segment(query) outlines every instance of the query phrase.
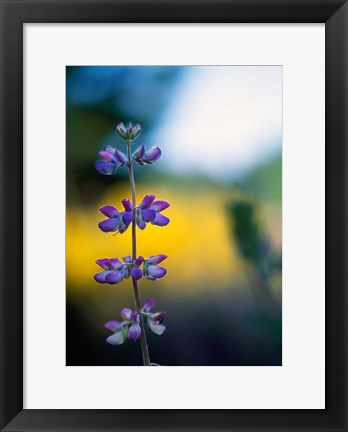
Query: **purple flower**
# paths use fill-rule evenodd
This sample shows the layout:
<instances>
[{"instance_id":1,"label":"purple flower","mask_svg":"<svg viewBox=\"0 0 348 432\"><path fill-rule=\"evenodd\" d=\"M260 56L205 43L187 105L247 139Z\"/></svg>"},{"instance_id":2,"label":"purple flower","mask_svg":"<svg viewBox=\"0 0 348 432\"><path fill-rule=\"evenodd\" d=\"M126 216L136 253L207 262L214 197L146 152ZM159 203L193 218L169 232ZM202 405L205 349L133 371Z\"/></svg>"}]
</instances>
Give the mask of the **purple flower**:
<instances>
[{"instance_id":1,"label":"purple flower","mask_svg":"<svg viewBox=\"0 0 348 432\"><path fill-rule=\"evenodd\" d=\"M127 141L131 141L138 137L141 131L141 128L139 124L136 124L133 128L132 123L129 123L128 127L126 128L122 122L116 126L116 133L122 138Z\"/></svg>"},{"instance_id":2,"label":"purple flower","mask_svg":"<svg viewBox=\"0 0 348 432\"><path fill-rule=\"evenodd\" d=\"M111 206L104 206L99 209L101 213L102 213L109 218L103 221L98 224L99 228L104 232L118 232L123 233L128 227L133 220L134 216L132 211L132 207L129 200L123 199L122 203L125 209L126 210L120 213L115 207Z\"/></svg>"},{"instance_id":3,"label":"purple flower","mask_svg":"<svg viewBox=\"0 0 348 432\"><path fill-rule=\"evenodd\" d=\"M143 275L142 271L140 267L144 261L144 259L142 256L138 256L133 262L132 258L129 254L128 256L122 258L127 265L127 270L124 270L127 272L127 276L128 278L130 274L135 280L139 280L142 276Z\"/></svg>"},{"instance_id":4,"label":"purple flower","mask_svg":"<svg viewBox=\"0 0 348 432\"><path fill-rule=\"evenodd\" d=\"M111 344L112 345L121 345L124 341L125 340L122 329L122 324L118 321L109 321L103 326L113 332L114 334L110 336L106 339L107 343Z\"/></svg>"},{"instance_id":5,"label":"purple flower","mask_svg":"<svg viewBox=\"0 0 348 432\"><path fill-rule=\"evenodd\" d=\"M140 268L144 261L144 259L142 256L138 256L134 262L131 272L132 277L136 280L139 280L142 276L142 271Z\"/></svg>"},{"instance_id":6,"label":"purple flower","mask_svg":"<svg viewBox=\"0 0 348 432\"><path fill-rule=\"evenodd\" d=\"M111 259L104 258L106 259L100 259L96 261L96 264L100 266L103 270L103 271L94 275L94 279L99 283L117 284L122 281L125 276L124 271L124 265L119 259L115 258L109 258Z\"/></svg>"},{"instance_id":7,"label":"purple flower","mask_svg":"<svg viewBox=\"0 0 348 432\"><path fill-rule=\"evenodd\" d=\"M165 209L169 207L169 203L165 201L155 200L155 195L146 195L143 199L141 203L136 210L136 222L139 228L143 230L146 226L146 223L149 222L154 225L161 226L165 226L169 223L170 219L167 217L162 215L161 212Z\"/></svg>"},{"instance_id":8,"label":"purple flower","mask_svg":"<svg viewBox=\"0 0 348 432\"><path fill-rule=\"evenodd\" d=\"M123 263L117 258L106 259L102 259L95 261L104 271L94 275L94 278L97 282L102 283L116 284L120 282L124 279L128 279L131 275L135 280L139 280L143 276L143 272L140 268L144 262L144 258L141 256L139 256L133 261L131 256L129 255L123 258ZM127 309L124 309L121 314L123 314L127 319L126 313ZM128 308L129 314L131 312Z\"/></svg>"},{"instance_id":9,"label":"purple flower","mask_svg":"<svg viewBox=\"0 0 348 432\"><path fill-rule=\"evenodd\" d=\"M152 300L151 298L146 301L145 302L142 309L142 312L148 312L153 308L155 303L153 299Z\"/></svg>"},{"instance_id":10,"label":"purple flower","mask_svg":"<svg viewBox=\"0 0 348 432\"><path fill-rule=\"evenodd\" d=\"M130 318L131 315L132 311L132 310L128 308L123 308L125 309L122 309L120 314L122 319L127 321L128 320L129 322Z\"/></svg>"},{"instance_id":11,"label":"purple flower","mask_svg":"<svg viewBox=\"0 0 348 432\"><path fill-rule=\"evenodd\" d=\"M95 166L96 170L102 174L110 175L114 174L117 170L118 166L122 166L127 163L127 159L126 155L122 153L122 152L107 145L103 149L103 150L99 152L99 155L102 159L95 162Z\"/></svg>"},{"instance_id":12,"label":"purple flower","mask_svg":"<svg viewBox=\"0 0 348 432\"><path fill-rule=\"evenodd\" d=\"M114 345L121 345L127 338L133 341L135 341L139 338L141 333L141 329L139 323L139 316L136 311L132 311L126 308L121 311L121 317L123 320L122 322L116 321L109 321L103 326L108 329L114 333L113 335L109 336L106 340L109 344Z\"/></svg>"},{"instance_id":13,"label":"purple flower","mask_svg":"<svg viewBox=\"0 0 348 432\"><path fill-rule=\"evenodd\" d=\"M121 138L126 139L127 137L127 131L123 123L123 121L116 126L116 132Z\"/></svg>"},{"instance_id":14,"label":"purple flower","mask_svg":"<svg viewBox=\"0 0 348 432\"><path fill-rule=\"evenodd\" d=\"M133 154L131 159L137 162L141 165L143 165L142 159L144 155L146 150L144 146L143 144L142 146L137 149Z\"/></svg>"},{"instance_id":15,"label":"purple flower","mask_svg":"<svg viewBox=\"0 0 348 432\"><path fill-rule=\"evenodd\" d=\"M153 299L148 299L144 304L144 305L141 311L147 320L147 323L152 332L153 332L158 335L162 335L166 328L162 323L166 314L166 313L162 311L158 312L152 313L150 311L153 307L155 303Z\"/></svg>"},{"instance_id":16,"label":"purple flower","mask_svg":"<svg viewBox=\"0 0 348 432\"><path fill-rule=\"evenodd\" d=\"M144 260L143 269L143 274L145 278L151 280L155 280L164 277L168 271L164 268L157 265L165 260L167 256L163 254L158 254L160 255L150 256L148 259Z\"/></svg>"},{"instance_id":17,"label":"purple flower","mask_svg":"<svg viewBox=\"0 0 348 432\"><path fill-rule=\"evenodd\" d=\"M136 311L132 311L130 315L131 326L129 327L128 334L128 338L133 341L135 341L139 338L141 333L141 329L139 323L139 317Z\"/></svg>"},{"instance_id":18,"label":"purple flower","mask_svg":"<svg viewBox=\"0 0 348 432\"><path fill-rule=\"evenodd\" d=\"M157 161L161 156L161 149L157 146L155 147L153 147L145 152L143 159L144 162L148 164L152 164L152 163Z\"/></svg>"},{"instance_id":19,"label":"purple flower","mask_svg":"<svg viewBox=\"0 0 348 432\"><path fill-rule=\"evenodd\" d=\"M143 145L137 149L133 154L132 156L132 160L136 161L138 164L142 165L147 164L151 164L157 161L161 156L161 149L157 146L150 149L146 150L144 146Z\"/></svg>"}]
</instances>

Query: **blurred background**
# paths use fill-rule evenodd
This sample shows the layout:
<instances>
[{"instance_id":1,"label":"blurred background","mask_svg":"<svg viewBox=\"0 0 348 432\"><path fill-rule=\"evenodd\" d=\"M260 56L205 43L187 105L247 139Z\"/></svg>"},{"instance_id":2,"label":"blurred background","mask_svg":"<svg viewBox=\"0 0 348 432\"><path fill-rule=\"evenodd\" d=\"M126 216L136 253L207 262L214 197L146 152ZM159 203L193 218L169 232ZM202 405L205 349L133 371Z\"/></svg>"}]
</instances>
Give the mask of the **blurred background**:
<instances>
[{"instance_id":1,"label":"blurred background","mask_svg":"<svg viewBox=\"0 0 348 432\"><path fill-rule=\"evenodd\" d=\"M125 307L135 308L130 278L117 285L99 285L92 276L100 270L95 259L126 256L131 252L131 229L115 236L101 232L97 225L104 217L97 209L103 205L113 205L119 209L121 199L130 197L127 168L120 168L114 176L101 175L93 167L102 146L108 144L125 152L124 144L114 131L119 121L141 123L142 133L134 143L134 147L144 144L148 148L159 144L163 157L153 165L134 168L138 203L148 192L170 202L171 207L162 213L172 220L167 227L148 226L144 231L138 231L138 253L144 256L161 253L169 255L163 266L168 269L167 277L153 282L140 279L141 299L155 298L155 310L165 310L167 331L160 337L148 331L148 341L151 361L163 365L174 366L203 365L270 366L282 364L281 272L282 224L282 69L278 66L203 66L77 67L66 68L66 171L67 177L66 244L66 365L71 366L141 365L140 343L127 342L120 346L110 346L104 341L111 333L103 327L106 321L118 319L120 310Z\"/></svg>"}]
</instances>

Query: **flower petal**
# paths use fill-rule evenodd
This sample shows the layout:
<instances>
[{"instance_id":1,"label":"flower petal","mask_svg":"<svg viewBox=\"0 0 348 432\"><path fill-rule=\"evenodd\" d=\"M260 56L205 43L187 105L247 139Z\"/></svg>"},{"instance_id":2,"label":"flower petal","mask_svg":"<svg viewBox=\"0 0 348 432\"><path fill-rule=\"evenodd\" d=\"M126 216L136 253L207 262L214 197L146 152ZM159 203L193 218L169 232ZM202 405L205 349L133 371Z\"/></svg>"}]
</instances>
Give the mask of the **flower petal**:
<instances>
[{"instance_id":1,"label":"flower petal","mask_svg":"<svg viewBox=\"0 0 348 432\"><path fill-rule=\"evenodd\" d=\"M145 153L145 148L143 144L142 146L137 149L133 154L133 159L137 160L142 158Z\"/></svg>"},{"instance_id":2,"label":"flower petal","mask_svg":"<svg viewBox=\"0 0 348 432\"><path fill-rule=\"evenodd\" d=\"M159 266L154 265L150 265L147 267L147 271L149 275L157 279L160 278L164 277L166 275L167 271L166 269Z\"/></svg>"},{"instance_id":3,"label":"flower petal","mask_svg":"<svg viewBox=\"0 0 348 432\"><path fill-rule=\"evenodd\" d=\"M141 215L143 219L147 222L153 221L156 217L156 211L154 210L148 209L144 209L141 211Z\"/></svg>"},{"instance_id":4,"label":"flower petal","mask_svg":"<svg viewBox=\"0 0 348 432\"><path fill-rule=\"evenodd\" d=\"M114 206L107 205L100 208L99 207L99 211L105 215L106 217L111 218L115 218L119 216L119 212L118 211Z\"/></svg>"},{"instance_id":5,"label":"flower petal","mask_svg":"<svg viewBox=\"0 0 348 432\"><path fill-rule=\"evenodd\" d=\"M121 164L122 165L126 164L127 162L127 158L125 154L117 149L116 148L115 155L115 156L117 160L117 162Z\"/></svg>"},{"instance_id":6,"label":"flower petal","mask_svg":"<svg viewBox=\"0 0 348 432\"><path fill-rule=\"evenodd\" d=\"M128 265L127 267L126 264L123 269L123 276L125 279L129 278L130 274L130 270Z\"/></svg>"},{"instance_id":7,"label":"flower petal","mask_svg":"<svg viewBox=\"0 0 348 432\"><path fill-rule=\"evenodd\" d=\"M105 270L106 270L110 269L109 264L109 259L103 258L105 259L100 259L96 260L96 264L98 265Z\"/></svg>"},{"instance_id":8,"label":"flower petal","mask_svg":"<svg viewBox=\"0 0 348 432\"><path fill-rule=\"evenodd\" d=\"M150 319L148 319L148 326L150 327L151 331L158 335L162 335L166 329L166 328L163 324L159 324Z\"/></svg>"},{"instance_id":9,"label":"flower petal","mask_svg":"<svg viewBox=\"0 0 348 432\"><path fill-rule=\"evenodd\" d=\"M98 155L106 161L109 162L113 162L115 163L116 161L114 156L111 152L103 150L98 153Z\"/></svg>"},{"instance_id":10,"label":"flower petal","mask_svg":"<svg viewBox=\"0 0 348 432\"><path fill-rule=\"evenodd\" d=\"M123 267L123 265L121 261L117 258L109 258L106 263L109 267L107 267L113 270L121 270Z\"/></svg>"},{"instance_id":11,"label":"flower petal","mask_svg":"<svg viewBox=\"0 0 348 432\"><path fill-rule=\"evenodd\" d=\"M170 221L170 219L163 215L159 213L157 213L155 219L152 221L150 221L151 224L159 226L167 226Z\"/></svg>"},{"instance_id":12,"label":"flower petal","mask_svg":"<svg viewBox=\"0 0 348 432\"><path fill-rule=\"evenodd\" d=\"M144 261L144 257L140 255L136 258L135 262L135 266L140 267L140 266Z\"/></svg>"},{"instance_id":13,"label":"flower petal","mask_svg":"<svg viewBox=\"0 0 348 432\"><path fill-rule=\"evenodd\" d=\"M125 320L130 320L131 315L132 311L132 310L128 308L124 308L124 310L123 308L120 314L122 319Z\"/></svg>"},{"instance_id":14,"label":"flower petal","mask_svg":"<svg viewBox=\"0 0 348 432\"><path fill-rule=\"evenodd\" d=\"M115 148L114 148L109 145L105 145L103 148L103 151L105 151L114 155L115 153Z\"/></svg>"},{"instance_id":15,"label":"flower petal","mask_svg":"<svg viewBox=\"0 0 348 432\"><path fill-rule=\"evenodd\" d=\"M151 256L147 259L148 264L152 265L156 265L160 263L166 259L167 257L167 255L161 254L157 254L159 255Z\"/></svg>"},{"instance_id":16,"label":"flower petal","mask_svg":"<svg viewBox=\"0 0 348 432\"><path fill-rule=\"evenodd\" d=\"M135 341L140 337L141 333L141 329L139 324L136 323L131 325L128 331L128 338L132 341L134 342Z\"/></svg>"},{"instance_id":17,"label":"flower petal","mask_svg":"<svg viewBox=\"0 0 348 432\"><path fill-rule=\"evenodd\" d=\"M152 209L156 211L156 212L160 212L169 207L170 205L169 203L163 200L159 200L155 201L151 204L150 209Z\"/></svg>"},{"instance_id":18,"label":"flower petal","mask_svg":"<svg viewBox=\"0 0 348 432\"><path fill-rule=\"evenodd\" d=\"M146 312L150 311L154 306L155 302L153 299L149 299L146 301L145 302L143 306L143 311Z\"/></svg>"},{"instance_id":19,"label":"flower petal","mask_svg":"<svg viewBox=\"0 0 348 432\"><path fill-rule=\"evenodd\" d=\"M123 261L126 263L130 264L132 261L131 255L129 255L124 257L123 256Z\"/></svg>"},{"instance_id":20,"label":"flower petal","mask_svg":"<svg viewBox=\"0 0 348 432\"><path fill-rule=\"evenodd\" d=\"M122 201L121 201L123 206L125 210L129 212L133 210L133 208L131 202L127 199L122 199Z\"/></svg>"},{"instance_id":21,"label":"flower petal","mask_svg":"<svg viewBox=\"0 0 348 432\"><path fill-rule=\"evenodd\" d=\"M106 283L106 278L111 272L112 274L112 270L108 270L101 272L94 275L94 279L99 283Z\"/></svg>"},{"instance_id":22,"label":"flower petal","mask_svg":"<svg viewBox=\"0 0 348 432\"><path fill-rule=\"evenodd\" d=\"M162 311L160 311L152 314L152 318L154 321L154 322L158 323L162 323L162 322L164 319L166 315L166 312Z\"/></svg>"},{"instance_id":23,"label":"flower petal","mask_svg":"<svg viewBox=\"0 0 348 432\"><path fill-rule=\"evenodd\" d=\"M104 327L110 330L111 331L115 332L121 330L121 323L119 321L113 320L106 323L105 323Z\"/></svg>"},{"instance_id":24,"label":"flower petal","mask_svg":"<svg viewBox=\"0 0 348 432\"><path fill-rule=\"evenodd\" d=\"M126 211L121 213L123 222L128 226L133 220L134 218L134 216L132 212L128 212Z\"/></svg>"},{"instance_id":25,"label":"flower petal","mask_svg":"<svg viewBox=\"0 0 348 432\"><path fill-rule=\"evenodd\" d=\"M130 315L130 318L133 323L138 323L139 321L139 317L136 311L132 311Z\"/></svg>"},{"instance_id":26,"label":"flower petal","mask_svg":"<svg viewBox=\"0 0 348 432\"><path fill-rule=\"evenodd\" d=\"M138 213L136 218L136 222L138 227L143 230L146 226L146 223L141 216L141 215L142 214Z\"/></svg>"},{"instance_id":27,"label":"flower petal","mask_svg":"<svg viewBox=\"0 0 348 432\"><path fill-rule=\"evenodd\" d=\"M143 274L141 269L137 267L135 267L131 270L131 274L134 279L137 280L141 279L141 278Z\"/></svg>"},{"instance_id":28,"label":"flower petal","mask_svg":"<svg viewBox=\"0 0 348 432\"><path fill-rule=\"evenodd\" d=\"M123 331L119 331L117 332L116 332L107 338L106 341L108 343L111 345L120 345L124 342L124 338L122 332Z\"/></svg>"},{"instance_id":29,"label":"flower petal","mask_svg":"<svg viewBox=\"0 0 348 432\"><path fill-rule=\"evenodd\" d=\"M152 163L158 160L161 156L161 149L157 146L155 147L153 147L145 152L145 154L143 158L143 160L149 163Z\"/></svg>"},{"instance_id":30,"label":"flower petal","mask_svg":"<svg viewBox=\"0 0 348 432\"><path fill-rule=\"evenodd\" d=\"M117 170L117 164L110 162L106 162L102 160L99 160L95 162L95 169L102 174L110 175L114 174Z\"/></svg>"},{"instance_id":31,"label":"flower petal","mask_svg":"<svg viewBox=\"0 0 348 432\"><path fill-rule=\"evenodd\" d=\"M119 228L119 233L121 233L121 234L126 231L129 225L127 225L121 220Z\"/></svg>"},{"instance_id":32,"label":"flower petal","mask_svg":"<svg viewBox=\"0 0 348 432\"><path fill-rule=\"evenodd\" d=\"M116 284L122 281L123 277L123 273L120 271L111 271L105 278L105 282L111 284Z\"/></svg>"},{"instance_id":33,"label":"flower petal","mask_svg":"<svg viewBox=\"0 0 348 432\"><path fill-rule=\"evenodd\" d=\"M151 205L155 198L155 195L145 195L140 205L141 210L142 209L149 208L150 204Z\"/></svg>"},{"instance_id":34,"label":"flower petal","mask_svg":"<svg viewBox=\"0 0 348 432\"><path fill-rule=\"evenodd\" d=\"M113 232L118 230L119 228L120 218L118 217L116 218L112 218L102 221L98 224L98 227L104 232Z\"/></svg>"},{"instance_id":35,"label":"flower petal","mask_svg":"<svg viewBox=\"0 0 348 432\"><path fill-rule=\"evenodd\" d=\"M120 260L116 258L112 258L108 259L109 258L103 258L105 259L100 259L96 261L96 265L97 264L101 267L106 270L111 270L118 269L122 268L122 264Z\"/></svg>"}]
</instances>

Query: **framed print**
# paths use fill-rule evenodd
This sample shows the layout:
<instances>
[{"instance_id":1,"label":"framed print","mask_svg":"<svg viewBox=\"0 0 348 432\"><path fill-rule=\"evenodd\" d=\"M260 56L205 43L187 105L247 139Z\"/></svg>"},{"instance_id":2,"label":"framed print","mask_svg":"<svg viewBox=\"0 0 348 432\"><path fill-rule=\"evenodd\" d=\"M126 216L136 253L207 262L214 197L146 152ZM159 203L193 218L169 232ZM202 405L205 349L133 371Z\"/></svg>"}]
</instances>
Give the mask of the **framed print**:
<instances>
[{"instance_id":1,"label":"framed print","mask_svg":"<svg viewBox=\"0 0 348 432\"><path fill-rule=\"evenodd\" d=\"M1 430L260 430L268 429L346 431L347 367L346 224L347 66L347 1L205 2L33 1L19 2L2 0L1 5L1 197Z\"/></svg>"}]
</instances>

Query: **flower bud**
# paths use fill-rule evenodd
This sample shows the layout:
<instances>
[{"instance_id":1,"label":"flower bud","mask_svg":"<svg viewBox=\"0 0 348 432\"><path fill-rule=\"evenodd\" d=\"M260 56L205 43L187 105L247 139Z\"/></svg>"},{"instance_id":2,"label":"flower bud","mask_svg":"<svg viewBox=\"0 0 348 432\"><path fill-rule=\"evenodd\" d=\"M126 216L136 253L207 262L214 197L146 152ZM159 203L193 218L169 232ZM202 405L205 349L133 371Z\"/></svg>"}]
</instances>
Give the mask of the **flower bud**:
<instances>
[{"instance_id":1,"label":"flower bud","mask_svg":"<svg viewBox=\"0 0 348 432\"><path fill-rule=\"evenodd\" d=\"M116 131L119 136L124 139L127 139L127 131L123 123L124 122L122 122L118 124L116 128Z\"/></svg>"},{"instance_id":2,"label":"flower bud","mask_svg":"<svg viewBox=\"0 0 348 432\"><path fill-rule=\"evenodd\" d=\"M141 131L141 128L139 124L135 124L137 125L133 128L132 129L131 133L132 135L132 139L138 138L137 137L137 135L138 137Z\"/></svg>"},{"instance_id":3,"label":"flower bud","mask_svg":"<svg viewBox=\"0 0 348 432\"><path fill-rule=\"evenodd\" d=\"M129 123L128 127L126 128L122 122L116 127L116 133L122 138L129 143L130 142L138 137L141 131L141 128L139 124L137 124L133 127L132 123Z\"/></svg>"}]
</instances>

